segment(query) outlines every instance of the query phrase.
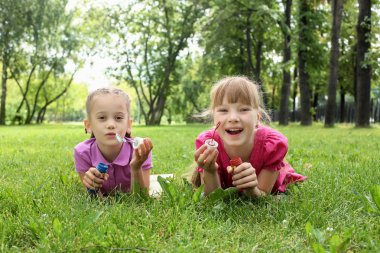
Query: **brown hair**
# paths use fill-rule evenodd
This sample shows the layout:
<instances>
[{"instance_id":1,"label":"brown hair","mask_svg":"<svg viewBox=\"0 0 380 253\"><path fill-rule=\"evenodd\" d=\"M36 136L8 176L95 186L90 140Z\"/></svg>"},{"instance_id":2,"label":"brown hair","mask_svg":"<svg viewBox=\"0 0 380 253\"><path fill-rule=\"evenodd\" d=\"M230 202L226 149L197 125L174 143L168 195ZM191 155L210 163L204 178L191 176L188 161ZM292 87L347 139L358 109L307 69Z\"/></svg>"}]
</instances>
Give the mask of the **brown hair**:
<instances>
[{"instance_id":1,"label":"brown hair","mask_svg":"<svg viewBox=\"0 0 380 253\"><path fill-rule=\"evenodd\" d=\"M130 99L127 93L121 89L117 88L100 88L93 91L87 96L86 105L86 109L87 117L91 116L90 115L90 111L91 103L94 98L95 97L101 95L106 95L111 94L120 96L124 98L126 102L127 110L129 116L130 114ZM126 133L126 137L130 138L131 137L131 133ZM93 138L95 137L93 133L91 134L91 138ZM85 128L85 132L87 133L87 131Z\"/></svg>"}]
</instances>

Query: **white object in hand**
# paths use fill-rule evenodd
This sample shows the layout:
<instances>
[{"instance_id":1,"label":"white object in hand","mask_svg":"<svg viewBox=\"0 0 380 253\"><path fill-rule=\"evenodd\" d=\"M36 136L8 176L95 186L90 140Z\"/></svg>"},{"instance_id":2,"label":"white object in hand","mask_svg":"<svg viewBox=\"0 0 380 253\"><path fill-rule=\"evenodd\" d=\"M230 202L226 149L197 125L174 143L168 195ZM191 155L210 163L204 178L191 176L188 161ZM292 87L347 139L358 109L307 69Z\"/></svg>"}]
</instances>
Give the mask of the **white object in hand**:
<instances>
[{"instance_id":1,"label":"white object in hand","mask_svg":"<svg viewBox=\"0 0 380 253\"><path fill-rule=\"evenodd\" d=\"M117 132L115 136L117 140L119 143L127 142L126 141L124 138L122 138Z\"/></svg>"},{"instance_id":2,"label":"white object in hand","mask_svg":"<svg viewBox=\"0 0 380 253\"><path fill-rule=\"evenodd\" d=\"M205 141L205 145L206 144L208 149L216 149L218 147L218 143L213 139L208 139Z\"/></svg>"},{"instance_id":3,"label":"white object in hand","mask_svg":"<svg viewBox=\"0 0 380 253\"><path fill-rule=\"evenodd\" d=\"M133 143L132 141L133 148L137 148L142 142L143 144L143 141L144 139L140 137L136 137L134 138L133 139Z\"/></svg>"}]
</instances>

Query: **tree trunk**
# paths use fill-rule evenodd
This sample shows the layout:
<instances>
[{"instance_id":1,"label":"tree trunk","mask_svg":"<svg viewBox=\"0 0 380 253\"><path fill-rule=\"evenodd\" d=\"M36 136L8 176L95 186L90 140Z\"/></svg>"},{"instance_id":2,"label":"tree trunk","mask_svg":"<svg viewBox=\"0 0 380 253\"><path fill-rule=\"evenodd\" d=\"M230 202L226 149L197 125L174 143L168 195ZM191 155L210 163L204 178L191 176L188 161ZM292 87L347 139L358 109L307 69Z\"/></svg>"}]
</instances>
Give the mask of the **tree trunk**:
<instances>
[{"instance_id":1,"label":"tree trunk","mask_svg":"<svg viewBox=\"0 0 380 253\"><path fill-rule=\"evenodd\" d=\"M8 72L7 68L8 64L7 56L4 55L3 59L2 60L2 76L1 80L2 92L1 96L0 115L0 125L5 125L6 121L6 105L7 87Z\"/></svg>"},{"instance_id":2,"label":"tree trunk","mask_svg":"<svg viewBox=\"0 0 380 253\"><path fill-rule=\"evenodd\" d=\"M336 117L335 118L336 112L336 93L338 81L339 61L339 42L341 22L342 16L343 4L343 0L333 0L331 4L332 8L333 21L331 35L331 41L330 64L330 71L328 85L328 98L326 107L325 118L325 127L333 127L335 123Z\"/></svg>"},{"instance_id":3,"label":"tree trunk","mask_svg":"<svg viewBox=\"0 0 380 253\"><path fill-rule=\"evenodd\" d=\"M371 30L371 0L359 0L359 15L357 27L357 70L357 80L358 84L357 91L357 100L355 113L355 117L356 127L368 127L370 123L370 99L371 77L371 68L369 60L365 57L370 54L370 39L369 41Z\"/></svg>"},{"instance_id":4,"label":"tree trunk","mask_svg":"<svg viewBox=\"0 0 380 253\"><path fill-rule=\"evenodd\" d=\"M65 94L68 90L73 81L74 76L77 71L77 69L76 69L71 76L71 77L62 91L59 92L56 96L49 100L47 96L46 90L47 89L43 88L43 91L45 102L44 104L37 113L37 116L36 123L39 124L43 123L46 111L49 105L56 101Z\"/></svg>"},{"instance_id":5,"label":"tree trunk","mask_svg":"<svg viewBox=\"0 0 380 253\"><path fill-rule=\"evenodd\" d=\"M291 12L292 0L286 0L285 11L285 23L289 30L283 32L284 36L284 47L283 54L284 52L283 61L283 81L281 91L280 109L279 114L279 125L288 125L289 111L289 100L290 92L291 78L290 71L287 65L291 59L290 36L290 26Z\"/></svg>"},{"instance_id":6,"label":"tree trunk","mask_svg":"<svg viewBox=\"0 0 380 253\"><path fill-rule=\"evenodd\" d=\"M299 82L300 93L301 97L301 124L306 126L312 124L312 120L310 110L311 109L310 102L310 93L309 80L309 76L306 69L306 55L307 53L302 45L305 43L306 34L307 20L308 5L306 0L302 0L300 4L300 22L299 35L298 58Z\"/></svg>"},{"instance_id":7,"label":"tree trunk","mask_svg":"<svg viewBox=\"0 0 380 253\"><path fill-rule=\"evenodd\" d=\"M298 87L297 84L297 80L298 74L297 76L298 71L297 67L295 67L294 71L293 75L294 74L293 78L294 80L294 84L292 97L293 101L292 106L292 122L295 122L296 120L296 100Z\"/></svg>"},{"instance_id":8,"label":"tree trunk","mask_svg":"<svg viewBox=\"0 0 380 253\"><path fill-rule=\"evenodd\" d=\"M275 106L275 97L276 89L276 85L273 85L272 88L272 92L271 105L270 109L273 110L274 110Z\"/></svg>"},{"instance_id":9,"label":"tree trunk","mask_svg":"<svg viewBox=\"0 0 380 253\"><path fill-rule=\"evenodd\" d=\"M345 120L345 92L343 88L341 86L340 91L340 123L343 123Z\"/></svg>"},{"instance_id":10,"label":"tree trunk","mask_svg":"<svg viewBox=\"0 0 380 253\"><path fill-rule=\"evenodd\" d=\"M319 92L319 83L315 89L313 99L313 113L312 117L313 115L313 120L316 121L318 120L318 108Z\"/></svg>"}]
</instances>

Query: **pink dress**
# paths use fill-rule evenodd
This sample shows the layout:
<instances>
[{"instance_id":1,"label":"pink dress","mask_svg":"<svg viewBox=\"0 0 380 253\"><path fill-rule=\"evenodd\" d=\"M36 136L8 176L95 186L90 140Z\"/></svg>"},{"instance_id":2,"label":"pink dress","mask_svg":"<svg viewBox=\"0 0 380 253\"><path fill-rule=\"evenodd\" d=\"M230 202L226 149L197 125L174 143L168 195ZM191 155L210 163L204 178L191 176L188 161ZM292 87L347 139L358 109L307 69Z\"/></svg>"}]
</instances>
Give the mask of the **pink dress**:
<instances>
[{"instance_id":1,"label":"pink dress","mask_svg":"<svg viewBox=\"0 0 380 253\"><path fill-rule=\"evenodd\" d=\"M263 169L271 170L280 172L272 190L272 193L284 192L289 184L300 181L304 181L307 177L296 173L290 165L283 160L288 150L288 143L287 138L277 131L269 127L259 126L255 135L254 144L249 161L256 171L257 177ZM226 169L229 165L230 158L228 156L224 148L223 142L219 135L216 132L214 138L218 143L218 150L219 154L217 158L217 162L219 166L218 171L222 189L233 187L232 182L232 174L229 174ZM196 149L203 145L206 140L211 138L214 131L213 129L202 132L199 136L198 136L195 143ZM200 167L198 170L203 171Z\"/></svg>"}]
</instances>

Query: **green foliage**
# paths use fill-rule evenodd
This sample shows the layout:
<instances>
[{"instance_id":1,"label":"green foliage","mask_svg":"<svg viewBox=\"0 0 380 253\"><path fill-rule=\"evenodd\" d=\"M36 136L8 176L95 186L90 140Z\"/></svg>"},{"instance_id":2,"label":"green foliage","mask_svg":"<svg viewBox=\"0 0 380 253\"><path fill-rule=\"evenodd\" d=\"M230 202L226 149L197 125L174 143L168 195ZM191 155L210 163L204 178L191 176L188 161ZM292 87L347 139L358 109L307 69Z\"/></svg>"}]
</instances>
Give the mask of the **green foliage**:
<instances>
[{"instance_id":1,"label":"green foliage","mask_svg":"<svg viewBox=\"0 0 380 253\"><path fill-rule=\"evenodd\" d=\"M108 251L211 252L248 252L252 250L267 252L376 252L380 251L378 213L368 211L368 204L376 211L378 199L380 131L379 125L369 129L355 129L350 125L339 125L331 129L326 129L321 125L305 128L294 125L283 127L274 126L288 137L290 146L287 160L298 173L308 176L308 180L298 186L289 187L286 195L275 196L254 200L239 198L231 189L218 191L206 198L202 197L202 189L195 190L180 178L182 174L190 170L193 157L195 137L209 125L185 125L154 127L133 127L133 136L148 136L154 141L152 174L175 173L174 180L165 180L166 187L160 198L154 199L132 194L123 194L103 199L91 199L83 188L74 169L73 158L73 146L89 137L84 134L81 125L65 125L22 126L0 127L0 219L0 249L4 252L38 252L43 251L56 252L79 251L99 252Z\"/></svg>"},{"instance_id":2,"label":"green foliage","mask_svg":"<svg viewBox=\"0 0 380 253\"><path fill-rule=\"evenodd\" d=\"M110 43L112 48L112 55L117 61L121 63L113 68L113 74L119 78L126 81L135 90L141 105L141 110L147 125L154 125L160 124L161 118L166 108L170 119L173 107L165 107L168 97L175 93L172 99L175 101L178 81L175 71L180 53L187 47L188 39L193 35L195 23L204 11L201 7L200 1L176 2L178 1L148 1L137 3L132 3L111 12L110 19L115 25L111 31L118 40Z\"/></svg>"},{"instance_id":3,"label":"green foliage","mask_svg":"<svg viewBox=\"0 0 380 253\"><path fill-rule=\"evenodd\" d=\"M376 215L380 215L380 185L373 185L370 189L370 195L363 195L362 199L364 204L365 204L369 213L373 213Z\"/></svg>"},{"instance_id":4,"label":"green foliage","mask_svg":"<svg viewBox=\"0 0 380 253\"><path fill-rule=\"evenodd\" d=\"M317 253L323 253L327 252L334 253L340 253L347 252L351 236L350 232L345 233L342 238L335 234L331 234L331 227L325 232L322 231L313 227L310 222L307 222L305 226L305 231L308 236L314 252Z\"/></svg>"}]
</instances>

